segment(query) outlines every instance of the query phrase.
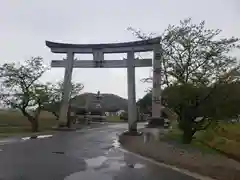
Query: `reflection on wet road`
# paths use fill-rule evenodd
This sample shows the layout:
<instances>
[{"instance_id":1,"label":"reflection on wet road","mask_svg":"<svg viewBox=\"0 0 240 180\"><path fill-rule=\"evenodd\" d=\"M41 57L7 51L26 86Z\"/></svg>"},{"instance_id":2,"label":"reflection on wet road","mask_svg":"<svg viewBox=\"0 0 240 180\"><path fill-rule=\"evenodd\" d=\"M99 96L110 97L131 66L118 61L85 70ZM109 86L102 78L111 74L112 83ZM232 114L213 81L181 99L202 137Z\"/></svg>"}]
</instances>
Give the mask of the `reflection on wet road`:
<instances>
[{"instance_id":1,"label":"reflection on wet road","mask_svg":"<svg viewBox=\"0 0 240 180\"><path fill-rule=\"evenodd\" d=\"M94 180L100 179L109 180L162 180L166 179L177 180L193 180L194 178L166 168L155 165L129 153L122 151L119 147L116 134L125 130L126 126L124 125L107 125L103 127L89 130L82 130L75 132L60 132L53 136L49 135L34 139L26 138L23 140L12 143L7 143L0 145L0 180L17 180L21 179L28 180Z\"/></svg>"}]
</instances>

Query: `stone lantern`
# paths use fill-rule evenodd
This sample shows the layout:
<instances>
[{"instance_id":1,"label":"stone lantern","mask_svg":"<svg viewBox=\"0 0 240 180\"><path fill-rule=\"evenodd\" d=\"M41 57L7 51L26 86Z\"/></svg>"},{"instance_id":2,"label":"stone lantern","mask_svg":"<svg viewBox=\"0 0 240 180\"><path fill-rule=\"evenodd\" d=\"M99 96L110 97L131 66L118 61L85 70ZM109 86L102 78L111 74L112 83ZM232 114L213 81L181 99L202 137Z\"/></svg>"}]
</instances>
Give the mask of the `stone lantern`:
<instances>
[{"instance_id":1,"label":"stone lantern","mask_svg":"<svg viewBox=\"0 0 240 180\"><path fill-rule=\"evenodd\" d=\"M102 96L100 93L100 91L98 91L96 97L95 95L96 99L96 107L97 109L101 108L101 104Z\"/></svg>"},{"instance_id":2,"label":"stone lantern","mask_svg":"<svg viewBox=\"0 0 240 180\"><path fill-rule=\"evenodd\" d=\"M93 101L93 104L94 106L91 112L91 119L94 121L102 121L106 120L106 117L104 116L103 109L101 103L103 102L101 102L103 97L100 93L100 91L98 91L96 95L93 97L95 97Z\"/></svg>"}]
</instances>

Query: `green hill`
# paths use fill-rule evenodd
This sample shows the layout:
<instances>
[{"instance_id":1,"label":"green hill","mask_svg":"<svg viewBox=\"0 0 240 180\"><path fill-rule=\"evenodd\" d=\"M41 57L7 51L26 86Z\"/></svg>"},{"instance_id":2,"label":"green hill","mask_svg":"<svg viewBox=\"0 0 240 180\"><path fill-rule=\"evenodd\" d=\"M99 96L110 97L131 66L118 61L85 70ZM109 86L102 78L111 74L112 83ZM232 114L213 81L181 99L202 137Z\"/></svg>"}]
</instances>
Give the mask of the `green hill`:
<instances>
[{"instance_id":1,"label":"green hill","mask_svg":"<svg viewBox=\"0 0 240 180\"><path fill-rule=\"evenodd\" d=\"M104 111L108 111L111 112L121 110L127 110L127 99L125 99L117 95L111 94L101 94L102 98L102 102L101 104ZM90 109L95 109L93 101L96 100L96 94L92 93L85 93L80 95L79 95L73 98L71 103L73 106L84 107L88 102L89 104Z\"/></svg>"}]
</instances>

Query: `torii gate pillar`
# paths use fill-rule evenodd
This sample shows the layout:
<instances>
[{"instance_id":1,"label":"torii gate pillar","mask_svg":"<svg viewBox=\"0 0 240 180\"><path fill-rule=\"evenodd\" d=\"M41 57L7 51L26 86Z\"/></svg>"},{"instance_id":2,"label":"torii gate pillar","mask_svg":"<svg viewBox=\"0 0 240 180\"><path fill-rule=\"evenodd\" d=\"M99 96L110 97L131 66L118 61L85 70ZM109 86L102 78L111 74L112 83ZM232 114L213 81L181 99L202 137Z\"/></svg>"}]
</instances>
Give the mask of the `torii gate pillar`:
<instances>
[{"instance_id":1,"label":"torii gate pillar","mask_svg":"<svg viewBox=\"0 0 240 180\"><path fill-rule=\"evenodd\" d=\"M128 98L128 127L129 131L134 132L138 131L137 130L137 113L136 100L135 75L134 57L134 53L135 52L131 51L127 53L127 74Z\"/></svg>"},{"instance_id":2,"label":"torii gate pillar","mask_svg":"<svg viewBox=\"0 0 240 180\"><path fill-rule=\"evenodd\" d=\"M74 58L74 54L73 52L69 50L67 53L67 58L65 61L65 70L64 74L63 89L63 93L61 105L59 113L59 127L64 127L67 125L69 128L71 125L71 123L67 121L68 119L68 115L69 105L71 89L72 89L71 84L72 75L73 67Z\"/></svg>"}]
</instances>

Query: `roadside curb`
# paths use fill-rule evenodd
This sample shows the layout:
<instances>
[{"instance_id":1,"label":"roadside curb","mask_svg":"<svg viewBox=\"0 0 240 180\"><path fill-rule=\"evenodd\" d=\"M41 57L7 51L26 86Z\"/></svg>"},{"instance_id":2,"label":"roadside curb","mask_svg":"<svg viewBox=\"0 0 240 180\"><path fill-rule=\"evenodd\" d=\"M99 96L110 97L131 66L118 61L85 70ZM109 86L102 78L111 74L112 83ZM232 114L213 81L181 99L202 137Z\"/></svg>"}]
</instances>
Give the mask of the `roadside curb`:
<instances>
[{"instance_id":1,"label":"roadside curb","mask_svg":"<svg viewBox=\"0 0 240 180\"><path fill-rule=\"evenodd\" d=\"M181 173L194 178L200 180L218 180L210 177L202 175L195 172L192 172L186 169L177 167L173 165L168 164L161 162L149 157L141 155L137 153L131 151L125 148L122 142L121 143L121 138L122 134L118 136L119 139L118 139L121 146L119 149L123 152L131 154L137 157L147 161L161 167L167 168Z\"/></svg>"},{"instance_id":2,"label":"roadside curb","mask_svg":"<svg viewBox=\"0 0 240 180\"><path fill-rule=\"evenodd\" d=\"M147 161L162 167L170 169L181 173L197 179L202 180L216 180L218 179L214 179L210 177L204 176L194 172L190 172L189 170L176 167L176 166L169 165L164 163L159 162L151 158L146 157L136 153L130 151L126 149L122 146L120 147L122 148L118 148L123 152L125 152L133 155Z\"/></svg>"}]
</instances>

